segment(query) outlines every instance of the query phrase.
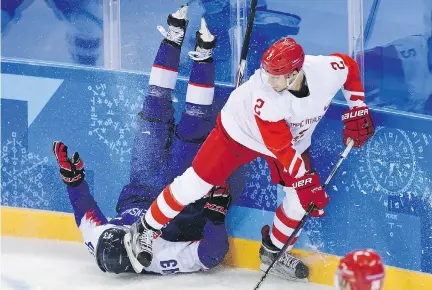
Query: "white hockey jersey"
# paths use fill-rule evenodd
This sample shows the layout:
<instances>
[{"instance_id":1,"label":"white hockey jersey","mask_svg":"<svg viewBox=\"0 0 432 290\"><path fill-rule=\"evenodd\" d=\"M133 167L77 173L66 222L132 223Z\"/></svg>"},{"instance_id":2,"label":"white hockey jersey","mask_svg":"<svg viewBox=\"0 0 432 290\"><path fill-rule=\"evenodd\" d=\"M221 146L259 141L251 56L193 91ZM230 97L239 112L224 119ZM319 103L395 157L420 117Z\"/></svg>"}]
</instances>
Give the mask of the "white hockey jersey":
<instances>
[{"instance_id":1,"label":"white hockey jersey","mask_svg":"<svg viewBox=\"0 0 432 290\"><path fill-rule=\"evenodd\" d=\"M153 259L151 265L148 267L144 267L144 271L148 272L166 275L180 272L182 273L195 272L209 269L201 263L198 254L198 248L200 241L182 242L173 242L167 241L159 237L153 241ZM101 225L97 218L95 216L92 211L90 211L82 217L79 228L83 235L84 243L92 255L95 256L96 248L99 238L106 229L113 227L118 227L118 225L107 223ZM131 227L128 225L121 225L124 227ZM127 214L134 214L131 212Z\"/></svg>"},{"instance_id":2,"label":"white hockey jersey","mask_svg":"<svg viewBox=\"0 0 432 290\"><path fill-rule=\"evenodd\" d=\"M229 135L239 143L253 150L278 159L289 173L293 176L302 176L305 171L304 164L300 156L311 144L311 136L317 125L328 109L333 98L341 88L350 108L364 106L364 90L360 80L358 67L355 61L345 54L335 54L330 56L316 56L306 55L303 69L309 91L308 97L298 98L287 90L278 93L268 85L264 75L258 69L248 81L232 92L221 113L222 124Z\"/></svg>"}]
</instances>

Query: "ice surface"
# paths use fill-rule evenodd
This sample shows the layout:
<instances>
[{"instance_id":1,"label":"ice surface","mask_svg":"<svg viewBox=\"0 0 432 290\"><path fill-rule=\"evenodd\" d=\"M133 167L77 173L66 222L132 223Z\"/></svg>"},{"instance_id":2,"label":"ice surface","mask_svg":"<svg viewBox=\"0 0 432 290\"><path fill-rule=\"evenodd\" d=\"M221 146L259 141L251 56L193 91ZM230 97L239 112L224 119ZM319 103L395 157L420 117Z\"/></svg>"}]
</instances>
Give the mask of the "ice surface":
<instances>
[{"instance_id":1,"label":"ice surface","mask_svg":"<svg viewBox=\"0 0 432 290\"><path fill-rule=\"evenodd\" d=\"M107 289L132 290L136 289L145 290L167 290L204 289L217 290L221 289L252 290L261 276L260 272L247 270L227 268L221 266L211 271L204 273L184 274L168 276L124 274L119 275L103 273L98 268L93 258L82 244L78 243L6 237L1 237L1 290L14 289L24 290L35 289L39 290L52 289L60 290L73 289ZM260 289L265 290L318 290L335 289L331 287L313 284L290 282L274 277L268 277Z\"/></svg>"}]
</instances>

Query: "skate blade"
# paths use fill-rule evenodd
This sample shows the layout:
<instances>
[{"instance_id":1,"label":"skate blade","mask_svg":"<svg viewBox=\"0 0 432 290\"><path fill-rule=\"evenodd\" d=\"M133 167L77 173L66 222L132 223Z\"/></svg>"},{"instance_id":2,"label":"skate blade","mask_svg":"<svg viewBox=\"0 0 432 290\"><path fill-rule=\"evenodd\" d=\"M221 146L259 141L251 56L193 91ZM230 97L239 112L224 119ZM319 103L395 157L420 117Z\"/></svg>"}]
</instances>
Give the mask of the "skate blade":
<instances>
[{"instance_id":1,"label":"skate blade","mask_svg":"<svg viewBox=\"0 0 432 290\"><path fill-rule=\"evenodd\" d=\"M189 8L188 3L186 3L182 5L176 12L172 13L172 16L178 19L187 19L187 15L188 9Z\"/></svg>"},{"instance_id":2,"label":"skate blade","mask_svg":"<svg viewBox=\"0 0 432 290\"><path fill-rule=\"evenodd\" d=\"M127 252L129 259L135 272L139 274L143 271L144 267L137 259L134 255L133 252L131 242L131 235L130 233L126 233L124 237L124 242L125 248Z\"/></svg>"},{"instance_id":3,"label":"skate blade","mask_svg":"<svg viewBox=\"0 0 432 290\"><path fill-rule=\"evenodd\" d=\"M285 280L297 282L307 283L309 282L307 278L301 279L288 275L282 275L277 271L270 270L269 273L270 275L278 277ZM263 273L264 272L268 269L269 265L262 263L261 262L260 269Z\"/></svg>"},{"instance_id":4,"label":"skate blade","mask_svg":"<svg viewBox=\"0 0 432 290\"><path fill-rule=\"evenodd\" d=\"M215 37L210 31L208 27L204 18L203 16L201 19L201 26L199 30L199 33L200 31L202 41L207 42L212 42L215 38Z\"/></svg>"}]
</instances>

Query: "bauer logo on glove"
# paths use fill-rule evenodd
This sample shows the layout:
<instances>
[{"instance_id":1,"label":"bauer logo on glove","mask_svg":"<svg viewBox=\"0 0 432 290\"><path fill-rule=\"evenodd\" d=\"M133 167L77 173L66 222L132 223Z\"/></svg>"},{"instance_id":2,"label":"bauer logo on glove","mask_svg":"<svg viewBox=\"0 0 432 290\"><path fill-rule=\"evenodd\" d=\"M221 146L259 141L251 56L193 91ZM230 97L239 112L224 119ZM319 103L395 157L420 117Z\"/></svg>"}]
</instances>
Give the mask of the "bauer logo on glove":
<instances>
[{"instance_id":1,"label":"bauer logo on glove","mask_svg":"<svg viewBox=\"0 0 432 290\"><path fill-rule=\"evenodd\" d=\"M296 188L304 186L308 184L311 184L312 183L312 179L311 177L306 179L301 179L296 181L291 185L295 188Z\"/></svg>"},{"instance_id":2,"label":"bauer logo on glove","mask_svg":"<svg viewBox=\"0 0 432 290\"><path fill-rule=\"evenodd\" d=\"M343 113L342 118L344 124L343 135L344 143L346 146L351 138L354 142L354 147L359 147L363 146L368 139L373 136L375 132L375 128L370 115L370 111L368 107L358 107L347 111Z\"/></svg>"},{"instance_id":3,"label":"bauer logo on glove","mask_svg":"<svg viewBox=\"0 0 432 290\"><path fill-rule=\"evenodd\" d=\"M315 172L311 172L295 180L292 185L296 190L300 203L305 211L307 211L312 202L316 205L316 209L311 212L311 216L316 217L320 217L324 216L324 209L327 205L329 201L329 198L321 184L319 174Z\"/></svg>"},{"instance_id":4,"label":"bauer logo on glove","mask_svg":"<svg viewBox=\"0 0 432 290\"><path fill-rule=\"evenodd\" d=\"M344 113L342 117L342 121L343 121L347 119L359 117L365 116L369 114L369 109L367 108L359 110L351 110L346 113Z\"/></svg>"}]
</instances>

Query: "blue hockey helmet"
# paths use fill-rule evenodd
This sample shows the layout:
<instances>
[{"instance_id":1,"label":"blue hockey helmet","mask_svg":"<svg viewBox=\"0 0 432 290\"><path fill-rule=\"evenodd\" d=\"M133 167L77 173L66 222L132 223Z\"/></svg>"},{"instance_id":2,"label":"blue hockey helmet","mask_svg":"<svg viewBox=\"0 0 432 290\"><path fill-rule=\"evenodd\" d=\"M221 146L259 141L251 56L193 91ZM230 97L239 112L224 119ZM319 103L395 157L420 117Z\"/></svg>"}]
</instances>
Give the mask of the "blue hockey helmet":
<instances>
[{"instance_id":1,"label":"blue hockey helmet","mask_svg":"<svg viewBox=\"0 0 432 290\"><path fill-rule=\"evenodd\" d=\"M134 272L126 250L124 243L124 237L126 233L126 229L119 227L113 227L104 231L99 238L96 250L96 257L97 263L100 269L104 272L116 273L117 274L127 272Z\"/></svg>"}]
</instances>

